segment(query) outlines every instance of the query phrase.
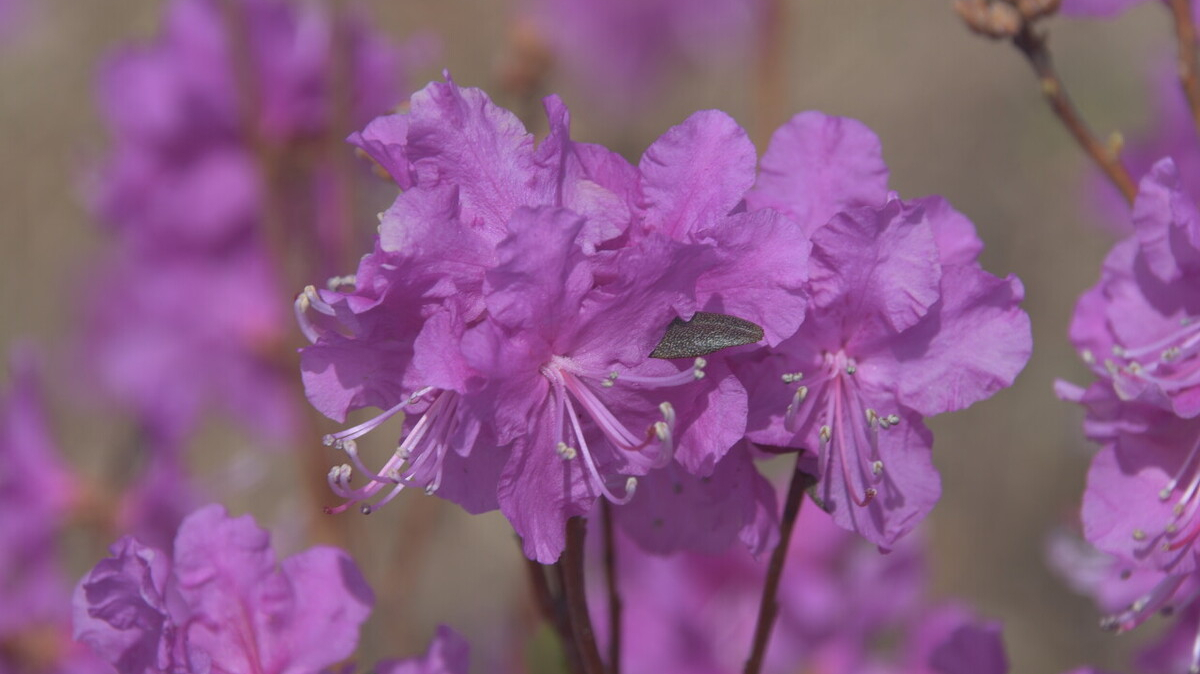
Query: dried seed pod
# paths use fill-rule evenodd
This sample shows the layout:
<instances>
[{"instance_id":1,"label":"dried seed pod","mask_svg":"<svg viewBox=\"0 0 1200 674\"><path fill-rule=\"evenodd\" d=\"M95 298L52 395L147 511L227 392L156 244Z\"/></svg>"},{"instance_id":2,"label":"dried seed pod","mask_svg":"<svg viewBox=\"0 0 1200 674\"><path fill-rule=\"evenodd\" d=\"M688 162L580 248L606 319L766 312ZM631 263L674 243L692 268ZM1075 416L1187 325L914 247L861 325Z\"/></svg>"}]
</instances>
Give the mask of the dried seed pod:
<instances>
[{"instance_id":1,"label":"dried seed pod","mask_svg":"<svg viewBox=\"0 0 1200 674\"><path fill-rule=\"evenodd\" d=\"M764 333L762 327L750 321L725 314L705 312L696 312L690 320L684 321L676 317L668 327L664 336L652 352L649 357L663 359L699 357L725 348L758 342L763 339Z\"/></svg>"},{"instance_id":2,"label":"dried seed pod","mask_svg":"<svg viewBox=\"0 0 1200 674\"><path fill-rule=\"evenodd\" d=\"M1020 30L1024 23L1022 15L1016 7L1006 2L993 2L989 0L955 0L954 9L973 32L993 38L1009 38L1015 36Z\"/></svg>"}]
</instances>

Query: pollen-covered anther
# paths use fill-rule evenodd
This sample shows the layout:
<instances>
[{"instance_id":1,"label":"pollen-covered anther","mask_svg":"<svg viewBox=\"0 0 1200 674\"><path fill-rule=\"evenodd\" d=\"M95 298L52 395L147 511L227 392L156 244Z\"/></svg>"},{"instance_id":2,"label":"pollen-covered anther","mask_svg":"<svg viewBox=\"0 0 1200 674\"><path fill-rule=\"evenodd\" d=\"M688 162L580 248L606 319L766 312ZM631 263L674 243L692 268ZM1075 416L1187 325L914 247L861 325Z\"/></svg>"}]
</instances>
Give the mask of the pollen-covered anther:
<instances>
[{"instance_id":1,"label":"pollen-covered anther","mask_svg":"<svg viewBox=\"0 0 1200 674\"><path fill-rule=\"evenodd\" d=\"M847 375L854 375L857 371L857 366L855 362L851 361L845 366L845 371Z\"/></svg>"},{"instance_id":2,"label":"pollen-covered anther","mask_svg":"<svg viewBox=\"0 0 1200 674\"><path fill-rule=\"evenodd\" d=\"M828 425L822 425L819 431L820 438L822 442L827 443L830 441L832 434L832 428Z\"/></svg>"},{"instance_id":3,"label":"pollen-covered anther","mask_svg":"<svg viewBox=\"0 0 1200 674\"><path fill-rule=\"evenodd\" d=\"M355 275L344 275L329 278L326 283L326 288L331 291L337 291L342 288L351 289L355 286L356 280Z\"/></svg>"},{"instance_id":4,"label":"pollen-covered anther","mask_svg":"<svg viewBox=\"0 0 1200 674\"><path fill-rule=\"evenodd\" d=\"M882 475L884 468L883 461L877 460L871 463L871 468L873 475L878 476Z\"/></svg>"},{"instance_id":5,"label":"pollen-covered anther","mask_svg":"<svg viewBox=\"0 0 1200 674\"><path fill-rule=\"evenodd\" d=\"M891 426L899 425L900 421L900 417L894 413L889 415L886 419L887 423Z\"/></svg>"},{"instance_id":6,"label":"pollen-covered anther","mask_svg":"<svg viewBox=\"0 0 1200 674\"><path fill-rule=\"evenodd\" d=\"M626 479L625 486L625 498L627 499L632 497L635 493L637 488L638 482L637 478L631 476Z\"/></svg>"},{"instance_id":7,"label":"pollen-covered anther","mask_svg":"<svg viewBox=\"0 0 1200 674\"><path fill-rule=\"evenodd\" d=\"M1134 529L1132 533L1132 538L1136 541L1142 541L1146 539L1147 535L1145 531L1141 529Z\"/></svg>"},{"instance_id":8,"label":"pollen-covered anther","mask_svg":"<svg viewBox=\"0 0 1200 674\"><path fill-rule=\"evenodd\" d=\"M1168 362L1177 358L1182 352L1180 348L1176 346L1173 346L1163 351L1160 357L1163 362Z\"/></svg>"},{"instance_id":9,"label":"pollen-covered anther","mask_svg":"<svg viewBox=\"0 0 1200 674\"><path fill-rule=\"evenodd\" d=\"M871 426L874 427L879 424L881 420L876 411L870 407L865 410L865 415L867 423Z\"/></svg>"},{"instance_id":10,"label":"pollen-covered anther","mask_svg":"<svg viewBox=\"0 0 1200 674\"><path fill-rule=\"evenodd\" d=\"M577 454L577 450L573 447L569 446L565 442L559 441L556 446L556 451L560 457L566 460L571 460L576 458Z\"/></svg>"},{"instance_id":11,"label":"pollen-covered anther","mask_svg":"<svg viewBox=\"0 0 1200 674\"><path fill-rule=\"evenodd\" d=\"M705 376L704 368L706 367L707 363L706 358L698 357L694 360L693 369L693 376L695 380L702 380Z\"/></svg>"},{"instance_id":12,"label":"pollen-covered anther","mask_svg":"<svg viewBox=\"0 0 1200 674\"><path fill-rule=\"evenodd\" d=\"M792 373L785 373L781 375L781 378L784 383L793 383L802 380L805 375L801 372L794 372Z\"/></svg>"},{"instance_id":13,"label":"pollen-covered anther","mask_svg":"<svg viewBox=\"0 0 1200 674\"><path fill-rule=\"evenodd\" d=\"M1080 353L1081 357L1085 364L1089 365L1093 365L1096 361L1094 353L1089 349L1083 349Z\"/></svg>"},{"instance_id":14,"label":"pollen-covered anther","mask_svg":"<svg viewBox=\"0 0 1200 674\"><path fill-rule=\"evenodd\" d=\"M615 371L611 371L607 376L602 382L602 386L606 388L612 388L619 377L619 372Z\"/></svg>"}]
</instances>

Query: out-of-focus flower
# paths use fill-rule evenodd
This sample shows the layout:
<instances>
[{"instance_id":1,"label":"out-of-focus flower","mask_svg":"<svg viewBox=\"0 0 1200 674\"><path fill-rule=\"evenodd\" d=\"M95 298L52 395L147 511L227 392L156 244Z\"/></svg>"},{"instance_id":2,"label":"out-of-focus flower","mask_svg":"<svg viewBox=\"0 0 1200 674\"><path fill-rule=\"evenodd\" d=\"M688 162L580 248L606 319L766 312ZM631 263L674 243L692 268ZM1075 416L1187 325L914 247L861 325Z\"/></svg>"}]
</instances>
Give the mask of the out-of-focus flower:
<instances>
[{"instance_id":1,"label":"out-of-focus flower","mask_svg":"<svg viewBox=\"0 0 1200 674\"><path fill-rule=\"evenodd\" d=\"M1195 574L1179 583L1162 571L1140 567L1120 558L1098 550L1068 534L1059 533L1049 541L1049 562L1077 592L1093 599L1100 610L1109 615L1104 620L1104 625L1118 629L1128 628L1131 620L1139 623L1157 610L1165 614L1176 614L1182 607L1182 615L1176 616L1171 627L1137 653L1138 671L1150 674L1176 674L1190 670L1193 666L1195 650L1200 646L1200 606L1189 600L1200 587ZM1176 586L1173 596L1167 596L1165 604L1158 599L1157 593ZM1158 607L1145 613L1140 607L1153 601Z\"/></svg>"},{"instance_id":2,"label":"out-of-focus flower","mask_svg":"<svg viewBox=\"0 0 1200 674\"><path fill-rule=\"evenodd\" d=\"M780 613L763 672L811 672L823 674L878 673L1002 674L1007 668L997 626L977 623L965 609L950 605L934 605L923 599L925 570L918 540L910 536L887 556L834 524L828 515L816 509L805 509L796 525L800 532L788 552L779 598ZM682 553L668 557L651 556L627 544L617 554L621 593L636 600L625 602L622 671L638 672L706 674L739 671L750 648L766 564L736 548L718 556ZM597 582L592 604L603 613L603 590ZM595 623L604 639L607 620Z\"/></svg>"},{"instance_id":3,"label":"out-of-focus flower","mask_svg":"<svg viewBox=\"0 0 1200 674\"><path fill-rule=\"evenodd\" d=\"M622 111L644 101L661 86L670 68L683 62L709 60L721 53L734 53L738 47L751 43L765 23L765 3L760 0L527 0L525 13L552 52L563 61L569 72L588 83L589 89L603 93L597 102L615 111Z\"/></svg>"},{"instance_id":4,"label":"out-of-focus flower","mask_svg":"<svg viewBox=\"0 0 1200 674\"><path fill-rule=\"evenodd\" d=\"M69 510L80 497L80 483L60 457L56 444L50 435L41 400L41 387L33 352L19 349L11 356L11 381L0 407L0 672L100 672L104 666L70 640L69 583L59 559L59 541Z\"/></svg>"},{"instance_id":5,"label":"out-of-focus flower","mask_svg":"<svg viewBox=\"0 0 1200 674\"><path fill-rule=\"evenodd\" d=\"M303 351L303 371L310 400L325 414L339 420L350 410L370 405L386 410L380 417L326 439L345 451L371 482L358 490L349 486L350 465L333 469L329 481L351 505L386 492L373 508L413 484L434 491L474 512L499 507L524 538L526 555L545 563L556 559L563 546L565 519L586 513L599 496L623 504L633 496L637 476L674 463L691 474L707 476L743 433L745 393L723 365L696 358L680 366L648 357L673 318L689 318L698 308L699 280L720 261L715 243L675 241L654 230L630 235L639 171L607 149L570 140L568 111L556 97L546 101L551 133L539 146L512 114L493 105L481 91L435 82L412 98L411 112L374 122L355 140L406 189L382 218L378 249L362 261L353 292L307 290L298 300L300 323L314 344ZM377 474L364 468L354 440L403 409L409 429L397 452Z\"/></svg>"},{"instance_id":6,"label":"out-of-focus flower","mask_svg":"<svg viewBox=\"0 0 1200 674\"><path fill-rule=\"evenodd\" d=\"M445 626L439 626L425 654L414 658L379 662L373 670L378 674L467 674L469 667L469 646L464 638L452 629Z\"/></svg>"},{"instance_id":7,"label":"out-of-focus flower","mask_svg":"<svg viewBox=\"0 0 1200 674\"><path fill-rule=\"evenodd\" d=\"M306 280L339 274L345 249L360 242L343 213L356 195L334 176L345 133L396 102L403 87L401 53L370 31L359 17L338 15L319 4L296 5L278 0L173 0L166 8L161 35L150 44L122 49L106 61L99 74L98 95L113 137L113 149L87 182L94 210L114 236L113 249L88 279L81 357L102 390L134 409L143 423L179 437L188 433L203 412L216 408L232 414L268 442L288 438L300 419L285 371L290 331L283 299L297 272Z\"/></svg>"},{"instance_id":8,"label":"out-of-focus flower","mask_svg":"<svg viewBox=\"0 0 1200 674\"><path fill-rule=\"evenodd\" d=\"M1060 7L1060 12L1065 15L1102 18L1113 18L1118 16L1133 7L1146 2L1146 0L1062 0ZM1193 20L1200 24L1200 9L1193 7ZM1166 0L1162 2L1166 5Z\"/></svg>"},{"instance_id":9,"label":"out-of-focus flower","mask_svg":"<svg viewBox=\"0 0 1200 674\"><path fill-rule=\"evenodd\" d=\"M350 656L357 642L359 627L369 613L374 599L353 561L341 549L318 547L293 555L277 565L267 532L257 527L251 517L230 518L221 506L211 505L196 511L181 524L172 555L144 545L126 536L111 547L112 557L102 561L80 581L75 593L75 634L121 674L161 671L201 672L231 671L314 672Z\"/></svg>"},{"instance_id":10,"label":"out-of-focus flower","mask_svg":"<svg viewBox=\"0 0 1200 674\"><path fill-rule=\"evenodd\" d=\"M1083 506L1084 536L1146 581L1147 590L1121 607L1108 623L1119 631L1133 628L1161 609L1186 610L1195 601L1199 569L1195 543L1200 533L1200 382L1196 368L1200 346L1196 321L1200 304L1200 215L1191 199L1182 192L1174 161L1164 158L1142 180L1133 211L1134 234L1116 245L1106 258L1099 282L1080 298L1071 327L1071 340L1099 379L1084 389L1060 382L1059 396L1086 406L1085 433L1103 446L1093 459ZM1200 664L1199 650L1191 656L1192 668Z\"/></svg>"},{"instance_id":11,"label":"out-of-focus flower","mask_svg":"<svg viewBox=\"0 0 1200 674\"><path fill-rule=\"evenodd\" d=\"M762 445L804 447L816 452L817 497L838 523L886 549L924 518L940 495L940 480L930 461L931 436L922 418L963 408L1011 384L1031 353L1030 319L1019 307L1024 288L1016 277L998 278L982 270L976 259L982 246L970 222L937 196L905 203L886 191L887 174L877 137L859 122L810 112L798 115L773 135L757 186L746 196L749 208L771 208L792 215L812 238L809 316L796 333L771 348L748 353L737 369L751 396L748 438Z\"/></svg>"}]
</instances>

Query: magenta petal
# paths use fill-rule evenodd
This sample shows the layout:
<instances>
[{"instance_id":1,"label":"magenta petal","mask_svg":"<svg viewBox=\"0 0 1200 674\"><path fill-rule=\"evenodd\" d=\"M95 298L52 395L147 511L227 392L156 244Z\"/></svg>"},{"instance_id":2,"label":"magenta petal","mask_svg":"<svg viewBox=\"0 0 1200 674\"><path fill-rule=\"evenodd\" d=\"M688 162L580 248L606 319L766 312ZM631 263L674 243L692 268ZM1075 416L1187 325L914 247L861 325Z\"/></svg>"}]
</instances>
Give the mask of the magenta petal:
<instances>
[{"instance_id":1,"label":"magenta petal","mask_svg":"<svg viewBox=\"0 0 1200 674\"><path fill-rule=\"evenodd\" d=\"M570 517L586 515L598 495L591 492L586 481L581 457L569 460L560 457L554 450L555 435L552 428L551 415L548 402L527 423L526 435L516 442L499 481L497 493L500 508L522 540L524 554L530 559L546 565L556 562L564 548L566 520Z\"/></svg>"},{"instance_id":2,"label":"magenta petal","mask_svg":"<svg viewBox=\"0 0 1200 674\"><path fill-rule=\"evenodd\" d=\"M744 130L724 112L712 110L694 113L683 123L667 131L646 150L640 162L645 219L647 226L677 240L685 240L733 210L753 183L757 152Z\"/></svg>"},{"instance_id":3,"label":"magenta petal","mask_svg":"<svg viewBox=\"0 0 1200 674\"><path fill-rule=\"evenodd\" d=\"M701 479L689 473L676 464L654 471L639 479L638 492L629 504L613 508L612 512L624 531L644 550L660 554L668 554L684 550L713 554L724 552L750 527L751 554L759 554L772 539L758 531L755 526L771 528L775 518L769 517L758 523L761 495L774 492L771 486L758 472L746 447L740 446L730 452L717 464L710 477Z\"/></svg>"},{"instance_id":4,"label":"magenta petal","mask_svg":"<svg viewBox=\"0 0 1200 674\"><path fill-rule=\"evenodd\" d=\"M870 321L879 316L890 331L899 332L916 324L938 300L941 295L939 253L930 228L924 226L920 212L906 211L900 201L896 200L879 209L859 209L839 214L814 233L810 274L814 304L820 307L838 306L844 313L841 320L856 323Z\"/></svg>"},{"instance_id":5,"label":"magenta petal","mask_svg":"<svg viewBox=\"0 0 1200 674\"><path fill-rule=\"evenodd\" d=\"M1194 445L1197 439L1194 425L1178 419L1168 419L1166 413L1162 413L1158 422L1149 433L1123 435L1116 443L1102 449L1093 459L1084 496L1082 515L1085 537L1099 548L1131 562L1176 574L1194 571L1197 567L1193 545L1189 542L1198 523L1193 516L1175 517L1173 512L1177 498L1160 499L1160 494L1182 465L1187 455L1185 448ZM1173 522L1177 525L1178 533L1166 531Z\"/></svg>"},{"instance_id":6,"label":"magenta petal","mask_svg":"<svg viewBox=\"0 0 1200 674\"><path fill-rule=\"evenodd\" d=\"M703 310L733 315L756 323L763 327L767 343L775 345L795 333L804 319L808 301L808 259L812 245L793 221L772 211L765 210L731 216L705 232L705 239L718 247L722 259L715 267L701 276L697 283L697 291Z\"/></svg>"},{"instance_id":7,"label":"magenta petal","mask_svg":"<svg viewBox=\"0 0 1200 674\"><path fill-rule=\"evenodd\" d=\"M806 233L810 234L837 213L853 206L873 206L882 204L887 198L888 170L884 162L879 138L865 125L854 119L830 116L813 111L798 114L775 132L762 159L760 175L754 187L745 197L751 209L771 208L794 215Z\"/></svg>"},{"instance_id":8,"label":"magenta petal","mask_svg":"<svg viewBox=\"0 0 1200 674\"><path fill-rule=\"evenodd\" d=\"M912 530L930 511L940 497L941 489L939 476L931 461L932 435L917 414L907 412L902 415L901 424L879 434L879 455L884 467L879 483L870 483L856 465L854 456L831 457L829 467L816 488L816 493L821 499L823 506L839 526L857 532L869 541L885 549L891 548L902 536ZM863 507L854 502L872 485L879 493ZM850 464L845 471L839 462L844 460Z\"/></svg>"},{"instance_id":9,"label":"magenta petal","mask_svg":"<svg viewBox=\"0 0 1200 674\"><path fill-rule=\"evenodd\" d=\"M432 83L412 96L408 135L407 155L415 173L417 185L428 186L445 184L458 186L463 217L468 224L477 220L489 228L501 231L513 210L526 203L526 195L533 172L533 138L514 114L496 106L480 89L460 88L452 81Z\"/></svg>"},{"instance_id":10,"label":"magenta petal","mask_svg":"<svg viewBox=\"0 0 1200 674\"><path fill-rule=\"evenodd\" d=\"M900 335L891 347L902 354L890 376L895 380L901 402L928 416L963 408L1011 385L1030 357L1032 340L1029 316L1019 307L1025 293L1020 282L1014 275L1002 280L972 266L956 266L943 269L942 302L938 315Z\"/></svg>"},{"instance_id":11,"label":"magenta petal","mask_svg":"<svg viewBox=\"0 0 1200 674\"><path fill-rule=\"evenodd\" d=\"M387 171L402 190L407 190L413 186L413 178L405 149L406 147L409 122L408 114L394 114L379 117L372 121L361 131L352 133L347 140L353 145L361 149Z\"/></svg>"},{"instance_id":12,"label":"magenta petal","mask_svg":"<svg viewBox=\"0 0 1200 674\"><path fill-rule=\"evenodd\" d=\"M1144 261L1151 272L1162 282L1177 281L1187 271L1195 272L1200 270L1200 253L1197 249L1200 237L1200 215L1190 197L1181 193L1179 175L1174 162L1168 158L1159 161L1141 181L1133 210L1135 233Z\"/></svg>"},{"instance_id":13,"label":"magenta petal","mask_svg":"<svg viewBox=\"0 0 1200 674\"><path fill-rule=\"evenodd\" d=\"M469 674L469 646L466 640L451 628L442 625L437 628L435 635L424 655L403 660L386 661L378 663L373 671L379 674Z\"/></svg>"},{"instance_id":14,"label":"magenta petal","mask_svg":"<svg viewBox=\"0 0 1200 674\"><path fill-rule=\"evenodd\" d=\"M970 264L975 263L983 247L983 242L979 239L974 224L964 215L953 208L948 201L938 195L908 201L910 206L921 208L933 231L943 266Z\"/></svg>"}]
</instances>

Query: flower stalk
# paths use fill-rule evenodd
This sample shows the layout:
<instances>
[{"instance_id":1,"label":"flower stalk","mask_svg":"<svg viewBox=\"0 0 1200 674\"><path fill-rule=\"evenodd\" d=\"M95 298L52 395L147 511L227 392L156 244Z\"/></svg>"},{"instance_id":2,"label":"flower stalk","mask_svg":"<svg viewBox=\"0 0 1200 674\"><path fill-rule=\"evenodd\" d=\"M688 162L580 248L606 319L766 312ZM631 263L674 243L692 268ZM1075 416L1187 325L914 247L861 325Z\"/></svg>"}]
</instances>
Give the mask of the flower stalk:
<instances>
[{"instance_id":1,"label":"flower stalk","mask_svg":"<svg viewBox=\"0 0 1200 674\"><path fill-rule=\"evenodd\" d=\"M744 669L744 674L758 674L761 670L779 608L777 594L785 564L791 536L802 505L804 493L816 483L816 478L800 470L798 463L792 475L780 525L780 540L772 554L763 588L751 651ZM802 457L804 453L797 453L797 462Z\"/></svg>"}]
</instances>

